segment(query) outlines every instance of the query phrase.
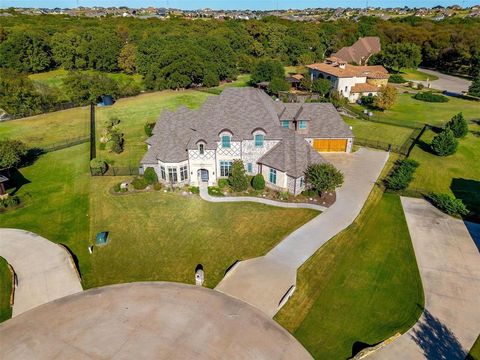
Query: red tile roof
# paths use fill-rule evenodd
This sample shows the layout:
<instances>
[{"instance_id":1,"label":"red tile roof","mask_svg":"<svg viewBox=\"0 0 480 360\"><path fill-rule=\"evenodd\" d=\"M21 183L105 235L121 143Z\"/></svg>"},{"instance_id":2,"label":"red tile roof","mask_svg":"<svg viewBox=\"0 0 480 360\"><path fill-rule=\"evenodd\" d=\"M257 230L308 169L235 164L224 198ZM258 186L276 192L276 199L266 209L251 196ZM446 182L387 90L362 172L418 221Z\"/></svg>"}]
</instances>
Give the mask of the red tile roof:
<instances>
[{"instance_id":1,"label":"red tile roof","mask_svg":"<svg viewBox=\"0 0 480 360\"><path fill-rule=\"evenodd\" d=\"M352 87L351 89L351 93L362 93L373 92L377 92L379 91L379 87L375 85L367 83L360 83L362 84L357 84Z\"/></svg>"}]
</instances>

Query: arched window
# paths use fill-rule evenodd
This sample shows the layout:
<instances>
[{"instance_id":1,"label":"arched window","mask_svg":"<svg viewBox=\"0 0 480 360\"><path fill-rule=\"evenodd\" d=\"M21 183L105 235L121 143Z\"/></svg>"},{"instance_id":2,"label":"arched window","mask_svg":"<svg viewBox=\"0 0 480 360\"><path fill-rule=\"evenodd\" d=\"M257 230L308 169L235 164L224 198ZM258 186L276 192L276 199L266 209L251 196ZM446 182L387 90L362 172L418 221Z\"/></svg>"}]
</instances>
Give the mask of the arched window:
<instances>
[{"instance_id":1,"label":"arched window","mask_svg":"<svg viewBox=\"0 0 480 360\"><path fill-rule=\"evenodd\" d=\"M198 146L198 148L200 155L204 155L204 144L200 143Z\"/></svg>"},{"instance_id":2,"label":"arched window","mask_svg":"<svg viewBox=\"0 0 480 360\"><path fill-rule=\"evenodd\" d=\"M254 138L255 140L255 147L263 147L264 145L264 135L262 134L256 134Z\"/></svg>"}]
</instances>

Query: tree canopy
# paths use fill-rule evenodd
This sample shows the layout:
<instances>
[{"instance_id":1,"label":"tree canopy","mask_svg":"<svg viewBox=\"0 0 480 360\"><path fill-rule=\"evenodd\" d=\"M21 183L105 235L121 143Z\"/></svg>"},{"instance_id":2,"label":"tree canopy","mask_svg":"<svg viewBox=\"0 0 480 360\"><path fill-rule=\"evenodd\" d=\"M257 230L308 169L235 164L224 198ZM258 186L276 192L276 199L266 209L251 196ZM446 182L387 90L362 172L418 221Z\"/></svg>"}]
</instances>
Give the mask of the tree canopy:
<instances>
[{"instance_id":1,"label":"tree canopy","mask_svg":"<svg viewBox=\"0 0 480 360\"><path fill-rule=\"evenodd\" d=\"M8 169L16 167L20 164L24 157L27 153L27 149L25 145L21 141L15 140L10 140L0 140L0 170L4 169Z\"/></svg>"}]
</instances>

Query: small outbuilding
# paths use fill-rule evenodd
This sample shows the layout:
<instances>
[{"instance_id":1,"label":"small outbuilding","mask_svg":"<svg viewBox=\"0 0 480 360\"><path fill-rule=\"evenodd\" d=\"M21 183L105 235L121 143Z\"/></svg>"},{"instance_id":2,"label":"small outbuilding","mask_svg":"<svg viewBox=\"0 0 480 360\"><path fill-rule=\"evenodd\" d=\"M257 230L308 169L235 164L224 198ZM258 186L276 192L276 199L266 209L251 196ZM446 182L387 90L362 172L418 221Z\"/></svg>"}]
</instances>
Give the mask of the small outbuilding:
<instances>
[{"instance_id":1,"label":"small outbuilding","mask_svg":"<svg viewBox=\"0 0 480 360\"><path fill-rule=\"evenodd\" d=\"M108 241L108 232L101 232L96 235L96 245L99 246L106 245Z\"/></svg>"}]
</instances>

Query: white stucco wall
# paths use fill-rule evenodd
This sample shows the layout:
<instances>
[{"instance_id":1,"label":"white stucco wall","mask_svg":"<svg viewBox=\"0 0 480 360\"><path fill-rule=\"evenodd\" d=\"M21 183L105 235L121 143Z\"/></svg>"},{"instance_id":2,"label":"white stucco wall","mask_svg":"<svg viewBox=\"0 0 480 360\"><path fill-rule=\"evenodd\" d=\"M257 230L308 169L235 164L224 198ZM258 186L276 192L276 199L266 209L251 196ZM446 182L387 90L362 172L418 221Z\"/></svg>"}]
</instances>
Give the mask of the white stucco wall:
<instances>
[{"instance_id":1,"label":"white stucco wall","mask_svg":"<svg viewBox=\"0 0 480 360\"><path fill-rule=\"evenodd\" d=\"M241 148L241 157L246 167L248 163L252 163L253 172L248 174L254 175L258 173L258 169L257 160L261 157L277 144L280 141L276 140L264 140L264 147L255 147L255 140L243 140Z\"/></svg>"},{"instance_id":2,"label":"white stucco wall","mask_svg":"<svg viewBox=\"0 0 480 360\"><path fill-rule=\"evenodd\" d=\"M265 180L265 184L269 187L276 190L283 191L287 191L288 189L288 181L286 173L276 170L277 175L276 180L276 184L270 183L269 178L270 180L270 167L266 166L267 165L262 165L261 168L261 172Z\"/></svg>"},{"instance_id":3,"label":"white stucco wall","mask_svg":"<svg viewBox=\"0 0 480 360\"><path fill-rule=\"evenodd\" d=\"M208 185L213 185L217 182L216 161L216 150L204 150L204 155L200 154L199 150L188 150L189 158L190 185L194 186L199 186L199 180L198 171L201 169L206 169L209 174L209 178Z\"/></svg>"}]
</instances>

